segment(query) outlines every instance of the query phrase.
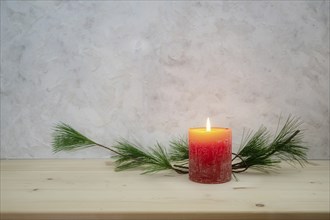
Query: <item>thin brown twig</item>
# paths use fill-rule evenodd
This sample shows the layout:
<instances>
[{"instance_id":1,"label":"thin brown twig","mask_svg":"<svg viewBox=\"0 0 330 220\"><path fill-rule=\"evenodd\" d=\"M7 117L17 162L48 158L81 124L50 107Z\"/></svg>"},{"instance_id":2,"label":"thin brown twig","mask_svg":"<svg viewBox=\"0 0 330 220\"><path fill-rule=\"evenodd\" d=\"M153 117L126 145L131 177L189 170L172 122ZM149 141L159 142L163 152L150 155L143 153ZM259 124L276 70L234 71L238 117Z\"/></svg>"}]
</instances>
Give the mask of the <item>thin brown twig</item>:
<instances>
[{"instance_id":1,"label":"thin brown twig","mask_svg":"<svg viewBox=\"0 0 330 220\"><path fill-rule=\"evenodd\" d=\"M231 154L235 155L234 159L238 157L241 161L241 162L233 164L232 167L232 172L235 173L240 173L246 171L249 167L245 161L239 154L233 153ZM243 167L243 170L238 170L237 172L237 169L242 169ZM243 166L242 164L243 162Z\"/></svg>"},{"instance_id":2,"label":"thin brown twig","mask_svg":"<svg viewBox=\"0 0 330 220\"><path fill-rule=\"evenodd\" d=\"M115 150L112 149L103 145L96 143L94 143L95 145L106 149L121 156L125 156L124 155Z\"/></svg>"}]
</instances>

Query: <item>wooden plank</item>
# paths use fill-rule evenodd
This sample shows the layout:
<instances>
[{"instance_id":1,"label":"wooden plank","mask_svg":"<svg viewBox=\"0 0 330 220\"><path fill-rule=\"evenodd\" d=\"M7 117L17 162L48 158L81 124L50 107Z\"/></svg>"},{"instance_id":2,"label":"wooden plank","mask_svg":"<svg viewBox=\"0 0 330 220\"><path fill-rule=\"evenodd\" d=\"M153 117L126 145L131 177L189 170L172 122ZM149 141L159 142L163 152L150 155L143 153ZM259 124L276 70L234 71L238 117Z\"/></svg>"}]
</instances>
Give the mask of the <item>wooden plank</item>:
<instances>
[{"instance_id":1,"label":"wooden plank","mask_svg":"<svg viewBox=\"0 0 330 220\"><path fill-rule=\"evenodd\" d=\"M152 175L139 175L140 171L114 172L111 160L69 160L55 159L53 160L1 160L1 188L0 203L1 219L278 219L329 219L329 161L313 161L314 165L296 169L285 164L279 173L274 173L269 175L251 171L238 175L239 182L233 180L229 183L212 185L200 184L189 181L187 175L180 175L170 172L165 172Z\"/></svg>"}]
</instances>

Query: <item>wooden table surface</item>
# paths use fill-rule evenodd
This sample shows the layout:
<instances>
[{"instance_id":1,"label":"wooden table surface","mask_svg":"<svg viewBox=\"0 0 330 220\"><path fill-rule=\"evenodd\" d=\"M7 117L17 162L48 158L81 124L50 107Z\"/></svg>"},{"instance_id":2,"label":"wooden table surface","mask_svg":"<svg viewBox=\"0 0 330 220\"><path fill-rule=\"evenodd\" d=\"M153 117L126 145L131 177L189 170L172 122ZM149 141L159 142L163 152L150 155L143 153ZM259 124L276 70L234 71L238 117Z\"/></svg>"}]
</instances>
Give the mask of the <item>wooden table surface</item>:
<instances>
[{"instance_id":1,"label":"wooden table surface","mask_svg":"<svg viewBox=\"0 0 330 220\"><path fill-rule=\"evenodd\" d=\"M1 160L1 219L135 219L291 219L329 219L329 161L311 161L315 165L309 165L304 168L294 168L282 163L282 168L278 173L266 174L251 171L237 175L238 181L233 180L227 183L211 185L194 183L189 180L187 175L181 175L170 172L164 172L151 175L140 175L140 171L134 171L114 172L111 160L100 159L96 160L72 160L55 159L51 160Z\"/></svg>"}]
</instances>

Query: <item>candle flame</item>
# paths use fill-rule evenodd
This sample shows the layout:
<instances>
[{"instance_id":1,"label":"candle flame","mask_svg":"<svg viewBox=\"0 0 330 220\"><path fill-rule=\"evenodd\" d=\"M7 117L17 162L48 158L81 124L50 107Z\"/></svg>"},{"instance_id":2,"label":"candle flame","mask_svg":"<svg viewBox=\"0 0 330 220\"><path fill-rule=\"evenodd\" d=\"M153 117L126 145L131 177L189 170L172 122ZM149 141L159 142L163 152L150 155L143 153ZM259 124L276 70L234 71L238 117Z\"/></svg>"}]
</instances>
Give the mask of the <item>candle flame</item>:
<instances>
[{"instance_id":1,"label":"candle flame","mask_svg":"<svg viewBox=\"0 0 330 220\"><path fill-rule=\"evenodd\" d=\"M206 127L206 131L209 132L211 131L211 126L209 117L207 118Z\"/></svg>"}]
</instances>

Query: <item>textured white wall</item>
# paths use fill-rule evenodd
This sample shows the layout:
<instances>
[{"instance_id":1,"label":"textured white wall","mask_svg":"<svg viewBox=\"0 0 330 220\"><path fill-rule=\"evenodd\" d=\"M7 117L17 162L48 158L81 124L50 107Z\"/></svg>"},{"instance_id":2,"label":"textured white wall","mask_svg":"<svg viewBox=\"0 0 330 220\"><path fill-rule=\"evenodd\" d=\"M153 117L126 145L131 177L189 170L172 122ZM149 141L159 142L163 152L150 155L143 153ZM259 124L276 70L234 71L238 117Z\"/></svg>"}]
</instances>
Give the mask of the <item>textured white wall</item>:
<instances>
[{"instance_id":1,"label":"textured white wall","mask_svg":"<svg viewBox=\"0 0 330 220\"><path fill-rule=\"evenodd\" d=\"M109 152L99 149L88 149L72 153L51 154L51 127L58 121L66 122L101 143L111 144L118 136L138 140L143 144L150 145L157 140L165 144L173 137L186 134L189 127L204 126L206 117L210 116L213 125L233 128L234 148L238 146L244 127L257 129L261 123L275 131L280 113L285 117L291 113L302 118L306 130L305 140L310 146L309 158L329 158L329 1L252 1L168 2L68 1L1 1L1 158L98 157L109 157Z\"/></svg>"}]
</instances>

